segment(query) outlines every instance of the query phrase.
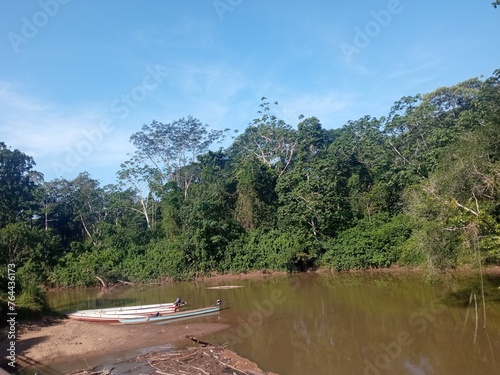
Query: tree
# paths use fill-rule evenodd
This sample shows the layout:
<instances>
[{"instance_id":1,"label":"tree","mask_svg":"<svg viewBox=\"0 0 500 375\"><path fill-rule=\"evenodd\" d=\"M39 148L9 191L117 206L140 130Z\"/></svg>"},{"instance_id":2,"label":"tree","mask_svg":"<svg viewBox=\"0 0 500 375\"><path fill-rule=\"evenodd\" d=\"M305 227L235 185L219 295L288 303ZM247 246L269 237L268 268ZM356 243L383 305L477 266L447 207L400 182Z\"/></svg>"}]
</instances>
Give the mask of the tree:
<instances>
[{"instance_id":1,"label":"tree","mask_svg":"<svg viewBox=\"0 0 500 375\"><path fill-rule=\"evenodd\" d=\"M232 181L227 178L228 166L228 161L225 154L220 152L210 152L199 157L200 171L200 177L192 187L192 193L183 201L179 211L179 218L182 229L183 249L187 262L193 270L208 272L212 270L217 270L224 256L225 250L230 242L241 234L241 228L236 222L231 214L232 194L228 194Z\"/></svg>"},{"instance_id":2,"label":"tree","mask_svg":"<svg viewBox=\"0 0 500 375\"><path fill-rule=\"evenodd\" d=\"M303 161L310 157L314 157L319 152L326 148L329 144L326 131L322 127L320 121L315 117L311 117L300 122L297 127L297 158Z\"/></svg>"},{"instance_id":3,"label":"tree","mask_svg":"<svg viewBox=\"0 0 500 375\"><path fill-rule=\"evenodd\" d=\"M31 220L34 207L35 207L34 197L34 193L36 186L35 181L41 180L41 174L31 170L35 164L33 158L16 149L12 151L2 142L0 142L0 228L10 223Z\"/></svg>"},{"instance_id":4,"label":"tree","mask_svg":"<svg viewBox=\"0 0 500 375\"><path fill-rule=\"evenodd\" d=\"M269 228L274 227L276 218L276 208L277 198L275 190L277 174L266 165L262 164L257 158L248 157L240 162L236 167L235 173L237 182L236 192L237 196L235 211L235 218L242 226L247 231L258 228L263 226Z\"/></svg>"},{"instance_id":5,"label":"tree","mask_svg":"<svg viewBox=\"0 0 500 375\"><path fill-rule=\"evenodd\" d=\"M138 204L138 208L132 206L132 210L141 213L146 223L148 228L155 228L156 224L156 211L158 196L158 191L157 174L154 169L146 165L144 165L138 155L134 155L131 159L121 164L121 168L117 175L120 181L122 187L130 186L133 190L135 195L134 199Z\"/></svg>"},{"instance_id":6,"label":"tree","mask_svg":"<svg viewBox=\"0 0 500 375\"><path fill-rule=\"evenodd\" d=\"M404 189L412 185L422 183L436 168L440 159L448 146L457 141L464 132L470 131L480 126L476 116L470 115L476 111L476 101L483 85L481 81L474 78L450 87L441 87L428 94L405 97L395 103L385 121L383 132L387 143L392 151L390 170L388 182L395 208L400 206L400 196Z\"/></svg>"},{"instance_id":7,"label":"tree","mask_svg":"<svg viewBox=\"0 0 500 375\"><path fill-rule=\"evenodd\" d=\"M279 219L281 227L289 231L299 231L316 240L328 236L334 236L349 224L352 218L348 200L347 183L349 176L349 170L345 161L334 157L333 153L326 151L317 155L313 161L306 163L296 163L293 169L289 171L278 180L276 189L279 201Z\"/></svg>"},{"instance_id":8,"label":"tree","mask_svg":"<svg viewBox=\"0 0 500 375\"><path fill-rule=\"evenodd\" d=\"M71 202L74 209L75 220L79 222L87 239L91 241L94 245L98 244L101 236L100 223L104 221L109 213L106 206L104 193L98 181L91 178L89 174L85 172L79 174L71 183L72 189Z\"/></svg>"},{"instance_id":9,"label":"tree","mask_svg":"<svg viewBox=\"0 0 500 375\"><path fill-rule=\"evenodd\" d=\"M106 195L97 180L92 179L87 172L82 172L74 180L58 179L45 183L40 189L38 194L39 208L38 215L44 223L39 226L46 229L54 229L61 237L64 245L68 250L72 242L78 242L88 240L95 245L99 243L102 237L101 228L101 223L105 221L110 213Z\"/></svg>"},{"instance_id":10,"label":"tree","mask_svg":"<svg viewBox=\"0 0 500 375\"><path fill-rule=\"evenodd\" d=\"M165 124L154 120L150 125L144 125L140 132L134 133L130 138L136 149L130 160L123 163L118 174L120 181L125 185L130 185L135 189L137 198L140 204L142 213L149 228L154 228L156 224L156 215L160 197L166 184L174 180L184 193L184 198L187 199L189 188L198 175L198 169L188 167L195 164L198 156L206 152L213 143L222 140L225 132L217 130L208 130L208 125L191 116Z\"/></svg>"},{"instance_id":11,"label":"tree","mask_svg":"<svg viewBox=\"0 0 500 375\"><path fill-rule=\"evenodd\" d=\"M339 159L344 161L350 169L348 183L349 199L354 217L370 216L377 211L385 211L394 212L396 203L395 192L398 188L391 179L390 172L394 160L387 139L381 131L381 120L368 116L366 116L354 121L350 121L342 128L330 147L331 152Z\"/></svg>"},{"instance_id":12,"label":"tree","mask_svg":"<svg viewBox=\"0 0 500 375\"><path fill-rule=\"evenodd\" d=\"M185 196L195 175L182 168L196 161L198 156L206 152L213 143L222 140L224 132L219 130L208 130L208 125L195 118L189 116L166 124L154 120L150 125L144 125L141 131L133 134L130 139L137 149L135 153L136 164L143 164L149 167L148 177L149 181L154 176L161 187L171 180L176 181L185 191Z\"/></svg>"},{"instance_id":13,"label":"tree","mask_svg":"<svg viewBox=\"0 0 500 375\"><path fill-rule=\"evenodd\" d=\"M404 172L408 183L413 183L428 176L434 169L444 148L458 139L461 133L472 129L475 124L468 121L459 121L461 115L472 109L474 100L480 90L482 83L477 79L471 79L450 87L439 88L428 94L411 97L404 97L393 105L386 121L384 132L389 137L388 141L395 154L397 163Z\"/></svg>"},{"instance_id":14,"label":"tree","mask_svg":"<svg viewBox=\"0 0 500 375\"><path fill-rule=\"evenodd\" d=\"M422 183L406 191L406 206L408 211L418 218L430 224L424 228L432 230L432 236L441 236L440 242L430 241L434 246L422 246L429 249L429 258L435 263L440 263L444 259L456 259L459 251L472 250L468 255L484 250L482 256L499 258L500 218L500 147L498 143L500 132L497 122L487 120L497 118L495 114L499 107L482 105L478 104L479 111L468 115L470 119L483 124L480 128L463 134L459 140L447 148L433 173ZM427 243L426 238L431 238L431 232L425 232L418 238L417 244ZM488 97L494 96L494 90L487 85ZM450 266L449 261L444 264ZM447 254L442 253L446 250Z\"/></svg>"},{"instance_id":15,"label":"tree","mask_svg":"<svg viewBox=\"0 0 500 375\"><path fill-rule=\"evenodd\" d=\"M57 179L47 182L40 186L37 192L37 199L39 207L38 213L42 222L39 226L47 230L51 229L57 232L61 238L62 245L66 250L70 248L70 244L75 241L82 241L84 238L84 234L80 225L75 217L75 209L73 205L75 200L73 197L73 187L71 181L64 179Z\"/></svg>"},{"instance_id":16,"label":"tree","mask_svg":"<svg viewBox=\"0 0 500 375\"><path fill-rule=\"evenodd\" d=\"M60 238L51 230L45 230L31 227L25 222L18 222L16 223L11 223L0 229L0 264L5 265L8 263L15 263L17 272L22 269L29 272L24 272L25 279L31 278L31 279L41 283L45 282L48 275L50 267L56 263L60 248ZM30 269L37 272L29 273Z\"/></svg>"},{"instance_id":17,"label":"tree","mask_svg":"<svg viewBox=\"0 0 500 375\"><path fill-rule=\"evenodd\" d=\"M235 159L240 160L250 156L256 158L262 163L274 169L277 173L279 178L286 171L293 159L297 145L294 132L290 125L286 124L283 120L279 120L275 115L271 114L270 107L267 98L263 97L258 113L262 116L253 120L246 129L244 133L236 138L231 148L231 153Z\"/></svg>"}]
</instances>

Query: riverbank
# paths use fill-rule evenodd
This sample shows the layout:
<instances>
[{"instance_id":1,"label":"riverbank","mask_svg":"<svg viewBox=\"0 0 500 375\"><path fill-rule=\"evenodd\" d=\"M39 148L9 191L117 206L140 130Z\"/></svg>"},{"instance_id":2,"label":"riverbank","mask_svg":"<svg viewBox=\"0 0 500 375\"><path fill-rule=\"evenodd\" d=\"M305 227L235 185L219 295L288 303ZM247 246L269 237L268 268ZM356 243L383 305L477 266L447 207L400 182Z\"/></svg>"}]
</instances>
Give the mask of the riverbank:
<instances>
[{"instance_id":1,"label":"riverbank","mask_svg":"<svg viewBox=\"0 0 500 375\"><path fill-rule=\"evenodd\" d=\"M182 349L195 343L185 336L193 336L198 338L221 331L229 327L229 324L217 323L191 323L187 322L162 325L149 324L145 325L114 325L84 322L67 319L47 319L23 325L19 330L16 345L16 352L18 356L18 369L33 366L52 365L68 361L81 362L82 368L86 368L87 359L100 356L137 349L171 344ZM224 349L225 358L230 358L234 367L242 369L242 371L251 370L256 373L265 374L252 361L240 357L228 349ZM7 334L2 334L1 347L3 353L8 346ZM8 370L3 363L2 367Z\"/></svg>"},{"instance_id":2,"label":"riverbank","mask_svg":"<svg viewBox=\"0 0 500 375\"><path fill-rule=\"evenodd\" d=\"M479 267L465 266L461 266L454 269L432 270L421 267L412 267L393 265L386 268L353 269L344 271L338 271L327 268L320 268L299 273L333 274L352 273L373 273L406 274L411 273L434 274L436 275L449 273L465 275L479 273ZM238 274L232 273L222 274L214 273L204 276L200 276L187 281L196 282L216 282L240 280L258 280L273 277L290 275L290 273L283 271L256 270ZM482 268L482 273L486 275L500 275L500 265L489 265ZM110 284L104 289L101 284L96 284L94 287L102 291L111 290L115 287L133 285L133 283L126 283L120 282L116 284ZM177 281L167 280L146 282L139 285L168 285L175 284ZM57 287L46 289L46 292L63 290L77 289L81 287Z\"/></svg>"}]
</instances>

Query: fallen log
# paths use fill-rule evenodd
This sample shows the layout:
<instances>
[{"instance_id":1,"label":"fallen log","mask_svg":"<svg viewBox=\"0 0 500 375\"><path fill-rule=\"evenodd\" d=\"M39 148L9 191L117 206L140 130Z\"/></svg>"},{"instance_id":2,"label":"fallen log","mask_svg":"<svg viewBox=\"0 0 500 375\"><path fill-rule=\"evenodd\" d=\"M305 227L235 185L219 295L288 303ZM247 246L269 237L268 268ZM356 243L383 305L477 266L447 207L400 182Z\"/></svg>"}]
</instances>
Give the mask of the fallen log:
<instances>
[{"instance_id":1,"label":"fallen log","mask_svg":"<svg viewBox=\"0 0 500 375\"><path fill-rule=\"evenodd\" d=\"M188 338L194 342L204 346L215 346L211 344L210 343L199 340L195 337L191 335L187 335L184 337Z\"/></svg>"}]
</instances>

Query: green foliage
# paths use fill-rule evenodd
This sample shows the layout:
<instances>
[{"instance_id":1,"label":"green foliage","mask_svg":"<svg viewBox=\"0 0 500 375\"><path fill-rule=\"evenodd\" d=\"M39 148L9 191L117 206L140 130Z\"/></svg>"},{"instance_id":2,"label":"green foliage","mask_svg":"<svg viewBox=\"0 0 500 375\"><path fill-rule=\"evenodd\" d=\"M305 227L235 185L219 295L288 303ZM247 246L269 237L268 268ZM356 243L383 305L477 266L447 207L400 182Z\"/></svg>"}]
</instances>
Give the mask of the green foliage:
<instances>
[{"instance_id":1,"label":"green foliage","mask_svg":"<svg viewBox=\"0 0 500 375\"><path fill-rule=\"evenodd\" d=\"M259 117L253 120L245 130L245 132L236 138L231 146L230 153L234 159L238 161L250 157L255 157L263 164L275 170L280 177L288 168L293 159L297 146L296 134L292 127L271 113L270 104L265 97L261 97L260 111L258 111Z\"/></svg>"},{"instance_id":2,"label":"green foliage","mask_svg":"<svg viewBox=\"0 0 500 375\"><path fill-rule=\"evenodd\" d=\"M237 199L235 209L235 218L246 231L262 227L270 228L274 227L276 220L276 196L275 192L276 178L276 174L267 166L263 164L256 158L252 157L241 161L236 168L237 192Z\"/></svg>"},{"instance_id":3,"label":"green foliage","mask_svg":"<svg viewBox=\"0 0 500 375\"><path fill-rule=\"evenodd\" d=\"M57 260L56 256L60 248L60 239L53 231L49 230L45 231L37 228L30 228L25 222L20 222L13 224L9 224L0 230L0 252L1 260L0 264L6 264L11 263L16 265L16 268L25 274L27 279L31 278L42 283L47 279L51 268Z\"/></svg>"},{"instance_id":4,"label":"green foliage","mask_svg":"<svg viewBox=\"0 0 500 375\"><path fill-rule=\"evenodd\" d=\"M418 230L413 233L410 242L412 245L412 252L416 257L419 253L424 259L423 265L430 269L440 269L453 268L457 266L458 254L460 243L459 233L446 228L438 221L424 222ZM405 254L404 261L409 262L408 254Z\"/></svg>"},{"instance_id":5,"label":"green foliage","mask_svg":"<svg viewBox=\"0 0 500 375\"><path fill-rule=\"evenodd\" d=\"M304 233L308 236L320 241L323 237L334 237L343 229L350 225L352 214L347 197L348 191L349 166L343 160L334 158L330 153L325 153L316 155L314 163L306 164L300 162L296 164L294 168L286 174L278 181L276 189L278 196L279 227L286 231Z\"/></svg>"},{"instance_id":6,"label":"green foliage","mask_svg":"<svg viewBox=\"0 0 500 375\"><path fill-rule=\"evenodd\" d=\"M498 219L500 216L499 208L495 206L495 209L480 216L478 223L480 230L481 237L479 245L479 249L485 256L486 261L499 264L500 260L500 220Z\"/></svg>"},{"instance_id":7,"label":"green foliage","mask_svg":"<svg viewBox=\"0 0 500 375\"><path fill-rule=\"evenodd\" d=\"M307 252L308 246L307 242L301 233L293 232L285 232L278 230L265 231L259 230L252 230L245 237L241 237L231 243L226 252L223 264L225 272L244 272L250 270L264 270L287 271L291 272L303 270L312 263L312 258L311 254Z\"/></svg>"},{"instance_id":8,"label":"green foliage","mask_svg":"<svg viewBox=\"0 0 500 375\"><path fill-rule=\"evenodd\" d=\"M397 262L401 255L401 247L410 236L413 228L413 223L410 217L403 215L399 215L390 219L386 214L379 214L370 218L366 218L358 222L356 226L343 232L335 239L326 241L325 246L326 251L321 261L328 267L338 270L360 269L371 268L380 268L387 267Z\"/></svg>"},{"instance_id":9,"label":"green foliage","mask_svg":"<svg viewBox=\"0 0 500 375\"><path fill-rule=\"evenodd\" d=\"M0 141L0 265L14 263L21 279L38 284L71 286L99 284L99 279L111 282L122 279L143 282L168 279L185 279L213 272L243 272L254 269L297 271L324 266L340 270L390 266L396 263L440 269L481 262L499 263L500 254L500 69L485 81L473 78L449 87L441 87L429 93L403 97L395 103L385 118L367 116L348 122L339 129L324 129L320 119L301 117L296 129L274 115L266 98L262 98L258 115L227 150L209 151L211 143L224 139L224 131L215 131L191 116L170 123L152 122L130 137L137 150L118 172L120 185L102 186L87 173L82 173L72 180L58 179L46 183L40 174L33 171L34 160L18 150L12 150ZM26 284L26 303L35 307L37 291Z\"/></svg>"},{"instance_id":10,"label":"green foliage","mask_svg":"<svg viewBox=\"0 0 500 375\"><path fill-rule=\"evenodd\" d=\"M330 140L325 129L323 129L319 119L312 117L313 118L308 118L300 122L297 126L297 141L298 143L297 158L302 161L311 160L318 153L327 148Z\"/></svg>"},{"instance_id":11,"label":"green foliage","mask_svg":"<svg viewBox=\"0 0 500 375\"><path fill-rule=\"evenodd\" d=\"M116 280L120 277L117 265L121 263L121 254L117 251L113 249L94 249L94 250L77 254L72 252L63 256L59 264L55 268L51 280L55 285L70 286L89 286L99 284L99 277L105 280Z\"/></svg>"},{"instance_id":12,"label":"green foliage","mask_svg":"<svg viewBox=\"0 0 500 375\"><path fill-rule=\"evenodd\" d=\"M33 211L34 205L34 194L37 180L41 179L41 175L31 170L35 164L34 159L18 150L12 150L7 147L4 142L0 142L0 228L8 224L12 224L21 221L28 220Z\"/></svg>"},{"instance_id":13,"label":"green foliage","mask_svg":"<svg viewBox=\"0 0 500 375\"><path fill-rule=\"evenodd\" d=\"M30 280L28 281L26 280L22 282L22 290L19 296L16 300L17 305L20 315L27 317L32 318L41 313L48 310L48 303L47 303L44 290L35 282Z\"/></svg>"},{"instance_id":14,"label":"green foliage","mask_svg":"<svg viewBox=\"0 0 500 375\"><path fill-rule=\"evenodd\" d=\"M155 239L148 244L143 251L134 254L130 253L125 256L120 266L122 277L126 280L137 282L144 282L168 280L182 280L187 279L193 275L192 271L186 262L182 245L182 241L175 241L164 239Z\"/></svg>"}]
</instances>

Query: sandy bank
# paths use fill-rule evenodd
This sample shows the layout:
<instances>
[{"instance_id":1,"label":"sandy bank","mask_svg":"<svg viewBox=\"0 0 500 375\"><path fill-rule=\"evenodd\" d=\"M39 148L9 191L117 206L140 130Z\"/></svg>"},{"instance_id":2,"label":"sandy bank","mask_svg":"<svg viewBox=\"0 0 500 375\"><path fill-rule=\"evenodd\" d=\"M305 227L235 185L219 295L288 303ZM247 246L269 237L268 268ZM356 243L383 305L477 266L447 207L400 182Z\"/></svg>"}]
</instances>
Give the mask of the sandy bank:
<instances>
[{"instance_id":1,"label":"sandy bank","mask_svg":"<svg viewBox=\"0 0 500 375\"><path fill-rule=\"evenodd\" d=\"M46 319L35 324L27 325L19 329L16 345L16 351L19 362L24 368L30 365L46 365L74 360L80 360L117 352L174 343L176 346L193 345L192 341L186 338L186 334L199 338L226 329L229 325L221 323L197 323L183 322L160 325L153 324L135 325L115 325L84 322L67 319L55 320ZM228 350L227 355L232 356L237 363L261 373L257 366L250 361L240 357ZM5 353L8 344L7 335L4 331L0 343L1 351ZM2 355L2 367L9 369L5 365L7 361Z\"/></svg>"}]
</instances>

